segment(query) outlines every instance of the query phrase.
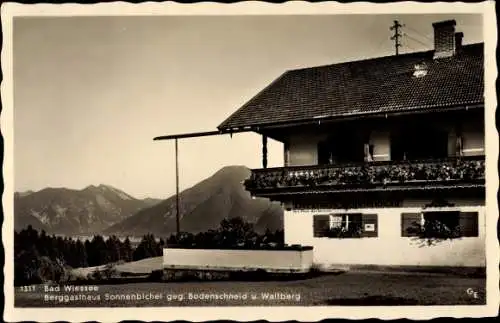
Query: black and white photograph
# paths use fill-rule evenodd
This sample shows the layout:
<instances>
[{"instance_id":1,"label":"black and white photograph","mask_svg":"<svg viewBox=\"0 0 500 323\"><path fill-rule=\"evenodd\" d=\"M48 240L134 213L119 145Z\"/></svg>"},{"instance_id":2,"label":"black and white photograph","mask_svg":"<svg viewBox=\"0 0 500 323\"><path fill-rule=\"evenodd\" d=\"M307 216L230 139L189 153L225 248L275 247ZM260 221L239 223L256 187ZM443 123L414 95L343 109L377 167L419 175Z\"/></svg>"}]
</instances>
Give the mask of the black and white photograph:
<instances>
[{"instance_id":1,"label":"black and white photograph","mask_svg":"<svg viewBox=\"0 0 500 323\"><path fill-rule=\"evenodd\" d=\"M5 253L6 318L37 318L42 309L59 320L150 319L176 318L180 319L211 318L202 311L217 308L220 318L271 319L278 308L286 319L340 317L391 317L495 316L499 309L497 224L498 136L495 128L496 26L492 1L457 8L456 12L414 3L413 8L367 4L362 7L339 4L316 6L309 4L262 6L255 2L247 15L244 5L162 5L148 14L145 6L114 3L107 6L74 5L66 8L13 5L2 9L4 44L2 52L2 133L4 140L3 242Z\"/></svg>"}]
</instances>

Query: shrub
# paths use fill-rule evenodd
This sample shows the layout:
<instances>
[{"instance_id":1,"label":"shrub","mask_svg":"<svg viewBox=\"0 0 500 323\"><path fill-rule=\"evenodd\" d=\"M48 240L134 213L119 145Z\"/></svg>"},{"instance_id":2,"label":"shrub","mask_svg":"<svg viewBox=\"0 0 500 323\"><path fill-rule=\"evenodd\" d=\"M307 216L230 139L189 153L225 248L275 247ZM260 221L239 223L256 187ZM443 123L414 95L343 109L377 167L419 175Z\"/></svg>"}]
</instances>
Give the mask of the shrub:
<instances>
[{"instance_id":1,"label":"shrub","mask_svg":"<svg viewBox=\"0 0 500 323\"><path fill-rule=\"evenodd\" d=\"M89 277L91 274L86 275L70 270L67 275L67 282L83 282L89 280Z\"/></svg>"},{"instance_id":2,"label":"shrub","mask_svg":"<svg viewBox=\"0 0 500 323\"><path fill-rule=\"evenodd\" d=\"M16 256L14 262L14 282L16 286L25 285L38 284L43 282L40 276L39 268L40 266L40 257L36 249L32 245L32 247L25 250L20 251Z\"/></svg>"},{"instance_id":3,"label":"shrub","mask_svg":"<svg viewBox=\"0 0 500 323\"><path fill-rule=\"evenodd\" d=\"M57 261L53 261L49 258L45 256L40 258L38 274L42 282L57 282L64 281L66 274L66 270L62 264Z\"/></svg>"},{"instance_id":4,"label":"shrub","mask_svg":"<svg viewBox=\"0 0 500 323\"><path fill-rule=\"evenodd\" d=\"M195 235L190 233L181 233L177 235L171 235L167 240L167 247L198 248L217 248L221 249L240 248L253 248L257 249L264 248L272 248L279 247L284 245L284 235L282 230L279 230L274 233L268 230L263 234L259 234L255 232L252 224L245 221L241 218L236 218L226 219L222 220L218 229L199 233Z\"/></svg>"},{"instance_id":5,"label":"shrub","mask_svg":"<svg viewBox=\"0 0 500 323\"><path fill-rule=\"evenodd\" d=\"M442 241L447 240L456 239L461 237L460 230L458 226L453 228L448 226L444 223L436 219L428 219L430 220L425 220L424 224L419 223L415 222L411 227L407 229L407 232L415 235L418 240L427 245L434 245Z\"/></svg>"},{"instance_id":6,"label":"shrub","mask_svg":"<svg viewBox=\"0 0 500 323\"><path fill-rule=\"evenodd\" d=\"M109 279L114 278L119 276L118 272L115 265L110 263L111 264L107 264L102 272L102 276L101 278Z\"/></svg>"},{"instance_id":7,"label":"shrub","mask_svg":"<svg viewBox=\"0 0 500 323\"><path fill-rule=\"evenodd\" d=\"M351 227L347 230L344 228L338 227L340 228L331 228L326 234L327 237L334 238L353 238L360 237L362 233L362 231L360 227L356 227L352 228Z\"/></svg>"},{"instance_id":8,"label":"shrub","mask_svg":"<svg viewBox=\"0 0 500 323\"><path fill-rule=\"evenodd\" d=\"M156 282L162 281L164 278L164 272L161 268L161 270L153 270L150 274L148 278L149 281Z\"/></svg>"},{"instance_id":9,"label":"shrub","mask_svg":"<svg viewBox=\"0 0 500 323\"><path fill-rule=\"evenodd\" d=\"M89 280L100 281L103 279L103 275L100 269L98 268L97 267L94 271L87 276Z\"/></svg>"}]
</instances>

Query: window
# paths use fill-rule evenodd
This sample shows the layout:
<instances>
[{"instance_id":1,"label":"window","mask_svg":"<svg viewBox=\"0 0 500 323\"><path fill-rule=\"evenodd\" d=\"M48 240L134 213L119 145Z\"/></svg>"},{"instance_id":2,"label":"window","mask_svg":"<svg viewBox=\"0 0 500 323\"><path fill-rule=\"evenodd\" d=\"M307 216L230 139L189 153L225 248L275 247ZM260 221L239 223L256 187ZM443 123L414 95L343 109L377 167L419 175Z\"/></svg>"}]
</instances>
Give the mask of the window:
<instances>
[{"instance_id":1,"label":"window","mask_svg":"<svg viewBox=\"0 0 500 323\"><path fill-rule=\"evenodd\" d=\"M345 125L339 124L334 127L327 130L329 135L323 140L319 142L317 147L318 159L318 164L322 165L327 164L332 164L358 162L363 162L366 156L366 152L364 146L368 141L367 137L369 137L365 131L360 131L358 127L354 125Z\"/></svg>"},{"instance_id":2,"label":"window","mask_svg":"<svg viewBox=\"0 0 500 323\"><path fill-rule=\"evenodd\" d=\"M403 237L421 236L423 235L428 238L459 237L478 237L478 212L445 211L439 212L405 213L401 215L402 219L401 223L402 233Z\"/></svg>"},{"instance_id":3,"label":"window","mask_svg":"<svg viewBox=\"0 0 500 323\"><path fill-rule=\"evenodd\" d=\"M377 237L378 227L376 214L351 214L331 214L313 215L314 237L346 238Z\"/></svg>"},{"instance_id":4,"label":"window","mask_svg":"<svg viewBox=\"0 0 500 323\"><path fill-rule=\"evenodd\" d=\"M448 133L440 129L424 124L419 124L418 126L405 124L404 128L398 129L394 129L391 135L391 160L412 160L436 158L444 158L448 156Z\"/></svg>"}]
</instances>

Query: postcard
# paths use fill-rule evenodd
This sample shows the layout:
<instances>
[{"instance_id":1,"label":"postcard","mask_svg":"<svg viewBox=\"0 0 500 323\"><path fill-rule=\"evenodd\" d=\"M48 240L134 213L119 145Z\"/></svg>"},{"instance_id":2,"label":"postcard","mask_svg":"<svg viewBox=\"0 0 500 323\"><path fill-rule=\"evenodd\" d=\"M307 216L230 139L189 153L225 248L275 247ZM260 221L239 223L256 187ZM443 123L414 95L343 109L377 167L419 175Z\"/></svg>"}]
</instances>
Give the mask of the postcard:
<instances>
[{"instance_id":1,"label":"postcard","mask_svg":"<svg viewBox=\"0 0 500 323\"><path fill-rule=\"evenodd\" d=\"M291 2L279 4L252 1L232 4L205 3L181 4L175 2L132 4L121 2L94 5L4 4L2 8L2 134L4 142L3 244L5 252L5 320L70 321L168 320L313 321L329 318L429 319L439 317L496 317L499 306L499 250L497 237L498 135L495 127L496 21L493 2L454 5L409 3L388 4Z\"/></svg>"}]
</instances>

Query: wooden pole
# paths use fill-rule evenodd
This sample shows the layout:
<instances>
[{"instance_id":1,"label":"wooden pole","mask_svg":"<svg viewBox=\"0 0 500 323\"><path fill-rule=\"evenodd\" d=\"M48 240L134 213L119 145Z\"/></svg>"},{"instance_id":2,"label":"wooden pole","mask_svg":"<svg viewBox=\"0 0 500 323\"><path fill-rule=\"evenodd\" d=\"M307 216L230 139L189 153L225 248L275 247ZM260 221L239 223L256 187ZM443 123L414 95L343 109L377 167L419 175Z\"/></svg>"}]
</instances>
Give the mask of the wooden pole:
<instances>
[{"instance_id":1,"label":"wooden pole","mask_svg":"<svg viewBox=\"0 0 500 323\"><path fill-rule=\"evenodd\" d=\"M262 138L262 160L263 168L267 168L267 136L263 135Z\"/></svg>"},{"instance_id":2,"label":"wooden pole","mask_svg":"<svg viewBox=\"0 0 500 323\"><path fill-rule=\"evenodd\" d=\"M290 157L289 144L287 140L284 144L284 166L287 167L290 165Z\"/></svg>"},{"instance_id":3,"label":"wooden pole","mask_svg":"<svg viewBox=\"0 0 500 323\"><path fill-rule=\"evenodd\" d=\"M176 137L175 142L175 157L176 177L176 230L178 235L180 232L180 213L179 206L180 208L179 201L179 178L178 157L178 140Z\"/></svg>"}]
</instances>

